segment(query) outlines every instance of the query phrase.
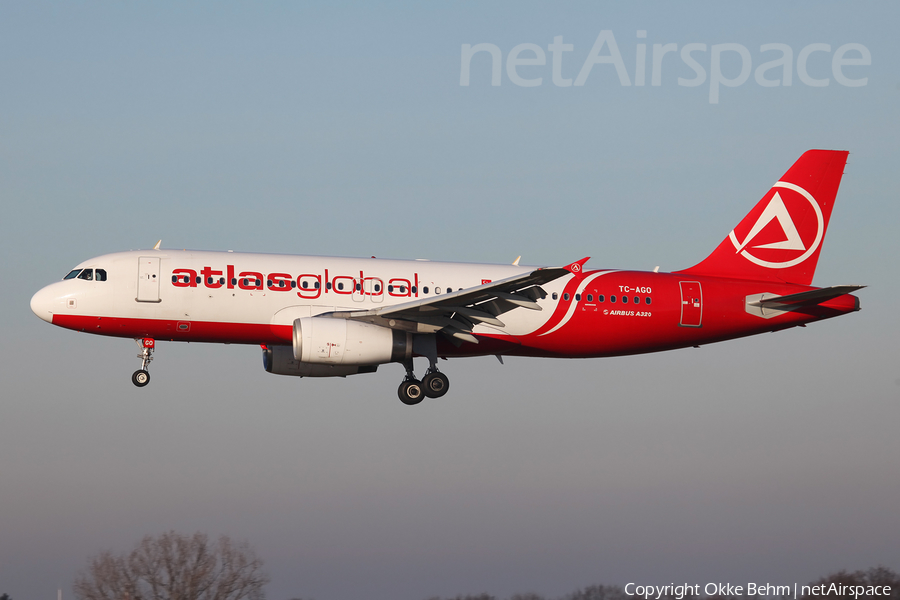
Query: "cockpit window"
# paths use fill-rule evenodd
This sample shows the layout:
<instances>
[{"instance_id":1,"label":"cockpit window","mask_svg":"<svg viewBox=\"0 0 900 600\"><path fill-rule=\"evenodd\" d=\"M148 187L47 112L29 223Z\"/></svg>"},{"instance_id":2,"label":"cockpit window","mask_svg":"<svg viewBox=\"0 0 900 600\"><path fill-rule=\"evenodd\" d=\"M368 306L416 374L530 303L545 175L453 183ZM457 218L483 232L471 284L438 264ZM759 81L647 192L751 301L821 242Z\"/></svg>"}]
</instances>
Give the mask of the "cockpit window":
<instances>
[{"instance_id":1,"label":"cockpit window","mask_svg":"<svg viewBox=\"0 0 900 600\"><path fill-rule=\"evenodd\" d=\"M64 280L68 280L76 278L89 281L93 280L100 281L107 281L107 272L103 269L74 269L67 274L64 278Z\"/></svg>"}]
</instances>

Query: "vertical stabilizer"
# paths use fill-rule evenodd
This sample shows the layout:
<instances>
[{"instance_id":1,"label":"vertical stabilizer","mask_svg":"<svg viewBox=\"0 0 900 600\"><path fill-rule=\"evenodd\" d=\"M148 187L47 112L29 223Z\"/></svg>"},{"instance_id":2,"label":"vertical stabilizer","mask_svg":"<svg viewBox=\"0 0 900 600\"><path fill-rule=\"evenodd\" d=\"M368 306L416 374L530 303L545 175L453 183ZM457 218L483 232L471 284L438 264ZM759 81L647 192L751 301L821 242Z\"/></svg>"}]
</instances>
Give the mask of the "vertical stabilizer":
<instances>
[{"instance_id":1,"label":"vertical stabilizer","mask_svg":"<svg viewBox=\"0 0 900 600\"><path fill-rule=\"evenodd\" d=\"M804 285L811 284L848 154L848 151L811 150L804 153L714 251L702 262L679 273L695 275L762 280L772 280Z\"/></svg>"}]
</instances>

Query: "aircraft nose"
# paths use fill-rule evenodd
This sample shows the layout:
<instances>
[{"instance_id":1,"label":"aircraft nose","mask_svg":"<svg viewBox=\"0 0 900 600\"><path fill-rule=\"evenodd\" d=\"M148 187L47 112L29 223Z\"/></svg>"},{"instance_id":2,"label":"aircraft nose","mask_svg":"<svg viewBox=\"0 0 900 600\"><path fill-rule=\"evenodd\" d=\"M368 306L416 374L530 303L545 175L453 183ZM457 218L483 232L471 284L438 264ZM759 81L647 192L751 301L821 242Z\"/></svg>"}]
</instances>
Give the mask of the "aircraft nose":
<instances>
[{"instance_id":1,"label":"aircraft nose","mask_svg":"<svg viewBox=\"0 0 900 600\"><path fill-rule=\"evenodd\" d=\"M52 322L54 303L54 294L47 286L34 294L30 302L30 306L35 315L48 323Z\"/></svg>"}]
</instances>

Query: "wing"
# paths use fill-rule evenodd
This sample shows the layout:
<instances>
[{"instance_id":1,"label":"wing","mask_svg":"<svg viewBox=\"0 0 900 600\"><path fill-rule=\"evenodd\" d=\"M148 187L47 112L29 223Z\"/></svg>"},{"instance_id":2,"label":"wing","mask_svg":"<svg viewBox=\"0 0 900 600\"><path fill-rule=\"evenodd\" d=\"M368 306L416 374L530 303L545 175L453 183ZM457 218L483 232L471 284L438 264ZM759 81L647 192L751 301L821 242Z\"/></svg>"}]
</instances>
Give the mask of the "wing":
<instances>
[{"instance_id":1,"label":"wing","mask_svg":"<svg viewBox=\"0 0 900 600\"><path fill-rule=\"evenodd\" d=\"M471 331L478 323L501 329L506 325L499 317L505 313L519 307L535 310L543 310L537 302L548 294L539 286L569 274L580 273L588 257L564 267L542 268L474 287L390 306L385 306L362 311L339 311L320 316L358 320L390 328L420 333L441 333L457 344L464 342L479 343Z\"/></svg>"}]
</instances>

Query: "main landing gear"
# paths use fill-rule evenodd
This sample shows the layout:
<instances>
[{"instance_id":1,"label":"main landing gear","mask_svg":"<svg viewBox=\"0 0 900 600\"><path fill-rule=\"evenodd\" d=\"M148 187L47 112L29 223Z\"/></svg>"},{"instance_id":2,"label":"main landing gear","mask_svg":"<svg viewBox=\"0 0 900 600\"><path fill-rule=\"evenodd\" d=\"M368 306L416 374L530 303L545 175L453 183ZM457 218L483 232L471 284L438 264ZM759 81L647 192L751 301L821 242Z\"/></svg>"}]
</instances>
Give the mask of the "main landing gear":
<instances>
[{"instance_id":1,"label":"main landing gear","mask_svg":"<svg viewBox=\"0 0 900 600\"><path fill-rule=\"evenodd\" d=\"M142 352L136 356L141 360L141 368L133 373L132 378L133 384L138 387L144 387L150 382L150 375L147 369L149 364L153 359L152 354L155 347L155 340L151 338L144 338L135 340Z\"/></svg>"},{"instance_id":2,"label":"main landing gear","mask_svg":"<svg viewBox=\"0 0 900 600\"><path fill-rule=\"evenodd\" d=\"M421 381L415 378L412 362L411 360L405 365L407 373L398 390L400 401L407 405L417 405L426 397L431 398L438 398L446 394L449 389L449 378L437 369L436 365L432 364Z\"/></svg>"}]
</instances>

